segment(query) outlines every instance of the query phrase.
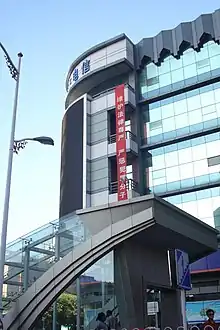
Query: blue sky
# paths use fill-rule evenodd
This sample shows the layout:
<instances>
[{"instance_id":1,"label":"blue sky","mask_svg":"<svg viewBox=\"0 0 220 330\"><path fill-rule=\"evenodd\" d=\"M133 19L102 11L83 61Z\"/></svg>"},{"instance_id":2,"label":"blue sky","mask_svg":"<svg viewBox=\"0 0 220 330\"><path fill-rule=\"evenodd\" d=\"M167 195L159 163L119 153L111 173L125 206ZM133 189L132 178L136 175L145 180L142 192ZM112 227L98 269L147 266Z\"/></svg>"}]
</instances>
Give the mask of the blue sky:
<instances>
[{"instance_id":1,"label":"blue sky","mask_svg":"<svg viewBox=\"0 0 220 330\"><path fill-rule=\"evenodd\" d=\"M19 105L16 130L16 138L46 135L53 137L55 141L55 148L32 143L14 157L8 232L8 242L58 217L59 203L60 147L61 123L64 112L65 86L65 79L69 66L74 59L89 47L123 32L127 34L133 42L137 42L144 37L153 36L163 29L173 28L181 22L192 20L201 14L211 12L220 7L219 0L206 1L198 3L190 0L179 1L169 0L156 2L139 0L135 2L122 0L103 1L99 0L88 1L64 0L0 0L0 41L4 44L14 61L17 61L16 55L20 50L24 53L21 76ZM14 82L10 77L2 54L0 54L0 195L0 217L2 217L10 130L14 89Z\"/></svg>"}]
</instances>

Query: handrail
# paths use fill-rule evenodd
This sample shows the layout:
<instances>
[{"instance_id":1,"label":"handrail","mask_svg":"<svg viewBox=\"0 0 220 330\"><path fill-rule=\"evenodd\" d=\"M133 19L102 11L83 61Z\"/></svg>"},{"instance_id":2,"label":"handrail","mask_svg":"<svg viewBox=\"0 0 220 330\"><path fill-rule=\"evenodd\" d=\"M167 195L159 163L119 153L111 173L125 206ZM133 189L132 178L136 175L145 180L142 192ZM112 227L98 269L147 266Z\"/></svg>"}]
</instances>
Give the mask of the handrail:
<instances>
[{"instance_id":1,"label":"handrail","mask_svg":"<svg viewBox=\"0 0 220 330\"><path fill-rule=\"evenodd\" d=\"M126 184L127 190L132 190L138 192L138 183L132 179L126 179ZM110 194L113 194L118 192L118 181L115 181L110 183Z\"/></svg>"},{"instance_id":2,"label":"handrail","mask_svg":"<svg viewBox=\"0 0 220 330\"><path fill-rule=\"evenodd\" d=\"M137 138L135 134L129 130L128 130L124 133L126 133L126 139L129 139L135 142L137 141ZM116 134L111 134L113 135L110 135L108 141L109 139L109 144L116 143Z\"/></svg>"}]
</instances>

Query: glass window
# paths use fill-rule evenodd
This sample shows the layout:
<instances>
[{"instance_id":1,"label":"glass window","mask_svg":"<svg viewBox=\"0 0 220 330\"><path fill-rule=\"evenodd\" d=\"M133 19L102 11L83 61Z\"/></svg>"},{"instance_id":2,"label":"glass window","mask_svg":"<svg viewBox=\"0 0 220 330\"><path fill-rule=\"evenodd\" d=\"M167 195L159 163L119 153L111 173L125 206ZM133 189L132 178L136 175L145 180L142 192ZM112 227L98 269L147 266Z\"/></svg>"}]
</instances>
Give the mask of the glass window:
<instances>
[{"instance_id":1,"label":"glass window","mask_svg":"<svg viewBox=\"0 0 220 330\"><path fill-rule=\"evenodd\" d=\"M178 151L179 158L179 162L180 164L184 164L187 163L192 162L192 152L191 148L185 148L187 149L182 149Z\"/></svg>"},{"instance_id":2,"label":"glass window","mask_svg":"<svg viewBox=\"0 0 220 330\"><path fill-rule=\"evenodd\" d=\"M154 170L162 169L165 168L165 159L164 155L160 155L153 157L153 166Z\"/></svg>"},{"instance_id":3,"label":"glass window","mask_svg":"<svg viewBox=\"0 0 220 330\"><path fill-rule=\"evenodd\" d=\"M188 126L189 125L187 113L184 113L184 114L176 116L175 115L176 129Z\"/></svg>"},{"instance_id":4,"label":"glass window","mask_svg":"<svg viewBox=\"0 0 220 330\"><path fill-rule=\"evenodd\" d=\"M210 58L210 62L211 70L219 69L220 57L220 55Z\"/></svg>"},{"instance_id":5,"label":"glass window","mask_svg":"<svg viewBox=\"0 0 220 330\"><path fill-rule=\"evenodd\" d=\"M208 52L208 47L203 47L205 48L200 48L202 49L198 52L195 52L196 61L197 63L203 60L208 59L209 55Z\"/></svg>"},{"instance_id":6,"label":"glass window","mask_svg":"<svg viewBox=\"0 0 220 330\"><path fill-rule=\"evenodd\" d=\"M220 141L218 140L219 141L214 141L206 144L207 152L207 158L208 158L218 155L220 148Z\"/></svg>"},{"instance_id":7,"label":"glass window","mask_svg":"<svg viewBox=\"0 0 220 330\"><path fill-rule=\"evenodd\" d=\"M170 59L170 65L171 71L174 71L178 69L182 68L183 64L182 61L182 57L179 57L181 58L177 60L176 58L172 57Z\"/></svg>"},{"instance_id":8,"label":"glass window","mask_svg":"<svg viewBox=\"0 0 220 330\"><path fill-rule=\"evenodd\" d=\"M171 77L170 73L167 73L159 76L159 81L160 87L163 87L171 84Z\"/></svg>"},{"instance_id":9,"label":"glass window","mask_svg":"<svg viewBox=\"0 0 220 330\"><path fill-rule=\"evenodd\" d=\"M174 116L174 104L172 103L171 103L161 106L162 116L162 118L166 118Z\"/></svg>"},{"instance_id":10,"label":"glass window","mask_svg":"<svg viewBox=\"0 0 220 330\"><path fill-rule=\"evenodd\" d=\"M183 99L183 100L178 101L174 103L174 109L175 115L177 115L187 112L187 99Z\"/></svg>"},{"instance_id":11,"label":"glass window","mask_svg":"<svg viewBox=\"0 0 220 330\"><path fill-rule=\"evenodd\" d=\"M208 173L208 169L207 160L205 159L202 160L194 162L194 170L195 176L199 176L204 175Z\"/></svg>"},{"instance_id":12,"label":"glass window","mask_svg":"<svg viewBox=\"0 0 220 330\"><path fill-rule=\"evenodd\" d=\"M200 94L201 99L201 103L202 107L209 106L207 105L214 104L215 100L214 95L214 90L211 90L211 91L204 93Z\"/></svg>"},{"instance_id":13,"label":"glass window","mask_svg":"<svg viewBox=\"0 0 220 330\"><path fill-rule=\"evenodd\" d=\"M214 89L214 98L216 103L220 102L220 89L216 89L215 91ZM219 65L220 67L220 64Z\"/></svg>"},{"instance_id":14,"label":"glass window","mask_svg":"<svg viewBox=\"0 0 220 330\"><path fill-rule=\"evenodd\" d=\"M172 118L163 119L163 133L168 132L174 130L175 130L175 122L174 117L170 117Z\"/></svg>"},{"instance_id":15,"label":"glass window","mask_svg":"<svg viewBox=\"0 0 220 330\"><path fill-rule=\"evenodd\" d=\"M190 178L194 176L193 169L193 164L191 163L187 163L189 164L184 164L179 166L180 172L180 176L181 180L184 179Z\"/></svg>"},{"instance_id":16,"label":"glass window","mask_svg":"<svg viewBox=\"0 0 220 330\"><path fill-rule=\"evenodd\" d=\"M209 44L208 47L209 57L213 57L220 54L220 47L217 43L213 42Z\"/></svg>"},{"instance_id":17,"label":"glass window","mask_svg":"<svg viewBox=\"0 0 220 330\"><path fill-rule=\"evenodd\" d=\"M201 108L200 96L199 94L188 98L187 97L187 101L188 111L194 110L200 108Z\"/></svg>"},{"instance_id":18,"label":"glass window","mask_svg":"<svg viewBox=\"0 0 220 330\"><path fill-rule=\"evenodd\" d=\"M177 82L184 80L184 73L183 68L173 71L171 71L171 80L172 84L176 83Z\"/></svg>"},{"instance_id":19,"label":"glass window","mask_svg":"<svg viewBox=\"0 0 220 330\"><path fill-rule=\"evenodd\" d=\"M191 48L190 48L184 52L183 55L183 66L185 67L193 63L195 63L195 51Z\"/></svg>"},{"instance_id":20,"label":"glass window","mask_svg":"<svg viewBox=\"0 0 220 330\"><path fill-rule=\"evenodd\" d=\"M199 110L195 110L188 113L189 119L189 124L191 125L199 123L203 122L202 121L202 113L201 109L197 109Z\"/></svg>"},{"instance_id":21,"label":"glass window","mask_svg":"<svg viewBox=\"0 0 220 330\"><path fill-rule=\"evenodd\" d=\"M158 121L150 122L149 124L149 128L150 130L157 129L162 127L162 121L160 120L156 120Z\"/></svg>"},{"instance_id":22,"label":"glass window","mask_svg":"<svg viewBox=\"0 0 220 330\"><path fill-rule=\"evenodd\" d=\"M216 112L216 108L215 105L211 105L209 106L203 107L202 110L203 115L206 115L211 113Z\"/></svg>"},{"instance_id":23,"label":"glass window","mask_svg":"<svg viewBox=\"0 0 220 330\"><path fill-rule=\"evenodd\" d=\"M160 64L162 65L158 67L158 74L161 75L165 74L166 73L170 72L170 57L168 57Z\"/></svg>"},{"instance_id":24,"label":"glass window","mask_svg":"<svg viewBox=\"0 0 220 330\"><path fill-rule=\"evenodd\" d=\"M156 179L160 178L165 177L166 174L165 169L163 169L161 170L153 171L152 174L153 178Z\"/></svg>"},{"instance_id":25,"label":"glass window","mask_svg":"<svg viewBox=\"0 0 220 330\"><path fill-rule=\"evenodd\" d=\"M160 120L162 117L162 115L161 108L157 108L150 110L150 121L153 122Z\"/></svg>"},{"instance_id":26,"label":"glass window","mask_svg":"<svg viewBox=\"0 0 220 330\"><path fill-rule=\"evenodd\" d=\"M204 145L196 145L198 146L194 146L192 149L192 157L193 161L204 159L206 159L207 155L206 154L206 149Z\"/></svg>"},{"instance_id":27,"label":"glass window","mask_svg":"<svg viewBox=\"0 0 220 330\"><path fill-rule=\"evenodd\" d=\"M197 76L196 64L191 64L193 65L189 65L185 67L184 68L184 78L186 79Z\"/></svg>"},{"instance_id":28,"label":"glass window","mask_svg":"<svg viewBox=\"0 0 220 330\"><path fill-rule=\"evenodd\" d=\"M151 63L146 66L147 71L146 76L147 74L147 79L152 78L158 76L158 67L153 63Z\"/></svg>"},{"instance_id":29,"label":"glass window","mask_svg":"<svg viewBox=\"0 0 220 330\"><path fill-rule=\"evenodd\" d=\"M166 178L167 182L172 182L181 180L180 179L180 175L178 166L176 166L174 167L166 168Z\"/></svg>"},{"instance_id":30,"label":"glass window","mask_svg":"<svg viewBox=\"0 0 220 330\"><path fill-rule=\"evenodd\" d=\"M165 167L171 167L177 165L178 165L178 152L176 151L173 152L165 154Z\"/></svg>"}]
</instances>

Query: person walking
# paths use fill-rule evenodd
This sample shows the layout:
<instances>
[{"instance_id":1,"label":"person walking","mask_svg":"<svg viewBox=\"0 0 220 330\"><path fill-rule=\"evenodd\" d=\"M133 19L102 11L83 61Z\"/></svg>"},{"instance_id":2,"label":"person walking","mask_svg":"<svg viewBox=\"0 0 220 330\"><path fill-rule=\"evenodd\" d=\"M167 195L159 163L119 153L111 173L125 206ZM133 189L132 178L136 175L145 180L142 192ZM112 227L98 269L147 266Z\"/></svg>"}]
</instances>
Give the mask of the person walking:
<instances>
[{"instance_id":1,"label":"person walking","mask_svg":"<svg viewBox=\"0 0 220 330\"><path fill-rule=\"evenodd\" d=\"M97 323L96 330L108 330L108 327L105 322L106 321L106 317L104 313L102 312L100 312L97 317L96 319Z\"/></svg>"},{"instance_id":2,"label":"person walking","mask_svg":"<svg viewBox=\"0 0 220 330\"><path fill-rule=\"evenodd\" d=\"M116 317L112 315L112 311L110 310L108 310L106 314L106 323L108 327L108 330L117 330L118 328L118 324L117 319Z\"/></svg>"}]
</instances>

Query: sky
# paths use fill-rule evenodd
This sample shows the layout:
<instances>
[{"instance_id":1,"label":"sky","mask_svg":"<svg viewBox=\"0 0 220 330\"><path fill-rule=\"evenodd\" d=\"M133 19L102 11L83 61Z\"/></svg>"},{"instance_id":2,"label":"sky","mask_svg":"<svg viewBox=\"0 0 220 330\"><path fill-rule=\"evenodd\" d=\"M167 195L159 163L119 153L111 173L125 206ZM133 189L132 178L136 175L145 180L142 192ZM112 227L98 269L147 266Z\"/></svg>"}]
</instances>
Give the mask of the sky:
<instances>
[{"instance_id":1,"label":"sky","mask_svg":"<svg viewBox=\"0 0 220 330\"><path fill-rule=\"evenodd\" d=\"M13 60L17 65L17 53L21 51L24 55L21 69L18 113L16 127L16 139L46 135L53 138L55 142L55 147L46 146L36 143L30 143L19 154L14 156L7 241L9 242L59 217L60 148L61 142L61 127L64 110L64 101L66 96L65 85L65 78L71 63L83 52L94 45L124 32L135 43L145 37L154 36L162 30L172 28L184 21L191 21L203 13L209 13L220 7L219 0L205 1L200 2L189 0L179 1L169 0L156 2L140 0L133 1L117 0L106 1L100 0L87 0L81 1L71 0L0 0L0 40L8 51ZM0 220L2 219L10 133L15 82L11 78L4 61L4 56L0 52Z\"/></svg>"}]
</instances>

